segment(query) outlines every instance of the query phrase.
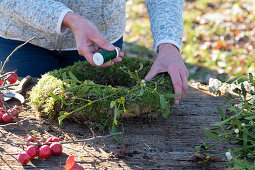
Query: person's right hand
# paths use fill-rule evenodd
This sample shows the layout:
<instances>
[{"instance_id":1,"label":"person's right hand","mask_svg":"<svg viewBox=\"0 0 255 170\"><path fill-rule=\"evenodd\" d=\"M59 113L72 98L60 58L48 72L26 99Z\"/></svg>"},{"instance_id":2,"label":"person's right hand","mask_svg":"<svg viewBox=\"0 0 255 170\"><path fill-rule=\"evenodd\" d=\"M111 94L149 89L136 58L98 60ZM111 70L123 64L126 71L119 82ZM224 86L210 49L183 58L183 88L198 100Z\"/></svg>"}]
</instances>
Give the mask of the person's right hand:
<instances>
[{"instance_id":1,"label":"person's right hand","mask_svg":"<svg viewBox=\"0 0 255 170\"><path fill-rule=\"evenodd\" d=\"M76 44L79 55L84 56L89 63L94 66L97 66L93 61L92 57L94 53L98 52L102 49L109 51L111 51L115 50L114 45L109 42L108 40L101 36L98 30L94 24L88 20L84 19L82 16L75 14L71 12L68 12L65 16L62 23L64 27L65 26L71 28L72 31L74 35L76 42ZM122 56L124 56L124 53L120 51L118 47L119 52L119 56L111 61L113 64L122 61ZM107 67L111 65L110 60L102 65L98 66L99 67Z\"/></svg>"}]
</instances>

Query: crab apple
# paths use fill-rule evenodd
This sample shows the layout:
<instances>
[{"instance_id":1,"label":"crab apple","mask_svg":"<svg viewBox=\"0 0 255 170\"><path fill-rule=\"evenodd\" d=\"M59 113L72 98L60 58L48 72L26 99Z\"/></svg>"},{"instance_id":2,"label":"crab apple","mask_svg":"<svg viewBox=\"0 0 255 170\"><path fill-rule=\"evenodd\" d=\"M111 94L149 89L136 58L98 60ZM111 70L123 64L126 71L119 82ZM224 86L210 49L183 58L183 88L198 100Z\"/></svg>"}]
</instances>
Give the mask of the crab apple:
<instances>
[{"instance_id":1,"label":"crab apple","mask_svg":"<svg viewBox=\"0 0 255 170\"><path fill-rule=\"evenodd\" d=\"M51 137L47 139L45 143L47 143L45 144L50 143L53 137ZM51 144L47 144L49 145Z\"/></svg>"},{"instance_id":2,"label":"crab apple","mask_svg":"<svg viewBox=\"0 0 255 170\"><path fill-rule=\"evenodd\" d=\"M3 117L3 113L0 112L0 123L3 122L3 118L1 117Z\"/></svg>"},{"instance_id":3,"label":"crab apple","mask_svg":"<svg viewBox=\"0 0 255 170\"><path fill-rule=\"evenodd\" d=\"M32 137L33 136L29 136L27 139L28 142L35 142L34 137L37 141L39 139L34 136Z\"/></svg>"},{"instance_id":4,"label":"crab apple","mask_svg":"<svg viewBox=\"0 0 255 170\"><path fill-rule=\"evenodd\" d=\"M1 113L5 113L6 112L4 108L2 107L0 107L0 111Z\"/></svg>"},{"instance_id":5,"label":"crab apple","mask_svg":"<svg viewBox=\"0 0 255 170\"><path fill-rule=\"evenodd\" d=\"M57 142L55 142L51 144L50 147L52 151L52 154L55 155L61 155L62 153L63 148L61 143Z\"/></svg>"},{"instance_id":6,"label":"crab apple","mask_svg":"<svg viewBox=\"0 0 255 170\"><path fill-rule=\"evenodd\" d=\"M59 142L59 139L56 137L52 137L51 142Z\"/></svg>"},{"instance_id":7,"label":"crab apple","mask_svg":"<svg viewBox=\"0 0 255 170\"><path fill-rule=\"evenodd\" d=\"M18 161L22 164L24 164L24 165L28 163L29 161L30 156L26 153L19 153L18 157Z\"/></svg>"},{"instance_id":8,"label":"crab apple","mask_svg":"<svg viewBox=\"0 0 255 170\"><path fill-rule=\"evenodd\" d=\"M51 156L52 152L49 146L47 145L42 145L44 146L40 147L39 152L39 156L42 158L47 158Z\"/></svg>"},{"instance_id":9,"label":"crab apple","mask_svg":"<svg viewBox=\"0 0 255 170\"><path fill-rule=\"evenodd\" d=\"M14 73L11 75L10 76L7 80L10 84L14 84L18 79L18 77L17 73Z\"/></svg>"},{"instance_id":10,"label":"crab apple","mask_svg":"<svg viewBox=\"0 0 255 170\"><path fill-rule=\"evenodd\" d=\"M14 120L12 116L11 116L7 113L5 113L2 117L2 118L4 122L4 123L8 123Z\"/></svg>"},{"instance_id":11,"label":"crab apple","mask_svg":"<svg viewBox=\"0 0 255 170\"><path fill-rule=\"evenodd\" d=\"M6 111L11 114L15 117L17 118L18 116L18 112L19 114L18 110L14 109L15 108L11 108L8 110Z\"/></svg>"},{"instance_id":12,"label":"crab apple","mask_svg":"<svg viewBox=\"0 0 255 170\"><path fill-rule=\"evenodd\" d=\"M75 163L74 166L69 170L83 170L83 166L82 168L79 164Z\"/></svg>"},{"instance_id":13,"label":"crab apple","mask_svg":"<svg viewBox=\"0 0 255 170\"><path fill-rule=\"evenodd\" d=\"M47 139L45 143L58 142L59 142L59 139L56 137L51 137ZM50 145L49 143L48 145Z\"/></svg>"},{"instance_id":14,"label":"crab apple","mask_svg":"<svg viewBox=\"0 0 255 170\"><path fill-rule=\"evenodd\" d=\"M33 158L36 157L39 153L39 148L38 147L33 145L34 146L30 146L28 147L26 153L27 151L27 154L31 157L29 158Z\"/></svg>"}]
</instances>

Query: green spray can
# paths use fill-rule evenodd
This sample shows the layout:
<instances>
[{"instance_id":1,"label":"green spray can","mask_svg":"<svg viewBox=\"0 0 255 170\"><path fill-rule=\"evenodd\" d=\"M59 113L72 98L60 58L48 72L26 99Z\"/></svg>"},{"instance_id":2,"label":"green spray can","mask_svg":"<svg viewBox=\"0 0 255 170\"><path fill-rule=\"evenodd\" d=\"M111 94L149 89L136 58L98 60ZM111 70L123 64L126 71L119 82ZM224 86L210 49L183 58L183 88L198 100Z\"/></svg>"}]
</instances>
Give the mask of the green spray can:
<instances>
[{"instance_id":1,"label":"green spray can","mask_svg":"<svg viewBox=\"0 0 255 170\"><path fill-rule=\"evenodd\" d=\"M93 55L93 60L95 64L99 66L106 62L111 60L117 57L118 57L119 53L118 49L115 46L115 50L113 51L101 50L103 51L98 52Z\"/></svg>"}]
</instances>

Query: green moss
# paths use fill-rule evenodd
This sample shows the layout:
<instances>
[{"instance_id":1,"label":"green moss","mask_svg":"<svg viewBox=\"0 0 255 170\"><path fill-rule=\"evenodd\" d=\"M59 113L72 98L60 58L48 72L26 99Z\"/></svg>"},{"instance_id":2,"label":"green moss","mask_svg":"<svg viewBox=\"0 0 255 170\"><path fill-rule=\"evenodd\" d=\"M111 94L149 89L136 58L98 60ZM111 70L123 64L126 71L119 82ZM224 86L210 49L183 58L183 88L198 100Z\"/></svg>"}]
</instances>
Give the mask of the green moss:
<instances>
[{"instance_id":1,"label":"green moss","mask_svg":"<svg viewBox=\"0 0 255 170\"><path fill-rule=\"evenodd\" d=\"M110 103L114 101L118 110L122 111L127 110L127 113L121 113L120 117L126 117L135 116L147 112L155 112L156 115L161 109L160 99L159 95L172 94L173 90L170 76L166 74L160 74L151 81L146 81L146 87L140 87L140 81L134 79L126 72L129 70L136 74L135 70L137 70L137 76L141 79L143 79L151 68L153 61L134 57L135 58L130 58L124 57L122 62L115 64L115 67L101 68L92 66L87 62L78 62L73 65L63 69L57 70L44 74L37 84L32 90L30 94L30 98L32 107L40 111L41 115L51 118L55 118L59 116L60 111L72 112L73 111L88 104L88 100L92 100L93 104L80 110L76 111L68 117L79 122L87 123L97 125L104 127L112 123L114 112L114 108L110 108ZM124 106L118 102L122 96L125 99ZM75 81L69 73L71 72L79 81ZM172 104L174 100L169 97L165 96L167 102L169 99ZM58 98L50 96L52 91ZM156 88L157 90L156 94L151 91ZM62 101L58 99L62 97ZM141 70L141 65L143 66Z\"/></svg>"}]
</instances>

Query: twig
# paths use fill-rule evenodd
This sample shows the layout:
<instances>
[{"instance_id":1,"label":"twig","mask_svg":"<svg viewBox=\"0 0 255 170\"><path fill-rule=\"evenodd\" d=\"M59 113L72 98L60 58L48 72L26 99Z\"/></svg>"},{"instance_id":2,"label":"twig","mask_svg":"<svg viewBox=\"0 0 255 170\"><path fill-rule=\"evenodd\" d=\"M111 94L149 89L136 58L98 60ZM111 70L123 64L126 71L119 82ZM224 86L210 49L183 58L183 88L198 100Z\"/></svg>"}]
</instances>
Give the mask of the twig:
<instances>
[{"instance_id":1,"label":"twig","mask_svg":"<svg viewBox=\"0 0 255 170\"><path fill-rule=\"evenodd\" d=\"M114 136L123 134L120 132L116 133L112 133L105 136L98 136L86 139L82 139L73 141L59 142L62 144L75 143L89 141L96 139L103 139Z\"/></svg>"},{"instance_id":2,"label":"twig","mask_svg":"<svg viewBox=\"0 0 255 170\"><path fill-rule=\"evenodd\" d=\"M9 60L9 59L14 53L15 52L20 48L27 44L29 42L34 39L36 39L36 37L33 37L31 38L25 42L14 49L8 56L4 62L3 66L1 68L1 75L3 72L3 70L6 64Z\"/></svg>"},{"instance_id":3,"label":"twig","mask_svg":"<svg viewBox=\"0 0 255 170\"><path fill-rule=\"evenodd\" d=\"M72 141L58 142L62 144L77 143L82 142L89 141L97 139L104 139L112 136L121 135L121 132L117 132L119 133L112 133L105 136L98 136L90 138L77 140ZM7 143L11 145L33 145L38 146L42 144L30 144L29 142L27 143L18 143L10 142L7 138L7 140L0 139L0 141ZM50 144L55 142L47 142L49 143L44 143L46 144Z\"/></svg>"}]
</instances>

